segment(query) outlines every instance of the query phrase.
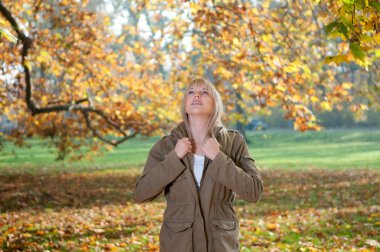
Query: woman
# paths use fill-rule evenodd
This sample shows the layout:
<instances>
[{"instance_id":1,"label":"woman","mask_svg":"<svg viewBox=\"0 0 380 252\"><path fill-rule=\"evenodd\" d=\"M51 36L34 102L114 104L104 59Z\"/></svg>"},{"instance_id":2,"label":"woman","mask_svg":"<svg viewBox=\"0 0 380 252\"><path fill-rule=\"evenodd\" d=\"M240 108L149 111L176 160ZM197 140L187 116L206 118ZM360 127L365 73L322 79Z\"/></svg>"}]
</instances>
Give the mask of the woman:
<instances>
[{"instance_id":1,"label":"woman","mask_svg":"<svg viewBox=\"0 0 380 252\"><path fill-rule=\"evenodd\" d=\"M136 202L145 202L153 200L164 190L167 202L160 234L160 251L177 251L181 252L192 251L200 252L205 251L224 252L239 251L239 223L233 207L235 193L248 202L256 202L260 199L263 189L261 177L254 161L250 156L244 138L236 131L228 130L222 125L221 118L223 110L223 105L219 94L213 85L208 81L202 78L198 78L191 81L185 92L181 107L183 120L177 127L172 130L170 135L163 138L156 143L150 152L142 174L136 185L135 198Z\"/></svg>"}]
</instances>

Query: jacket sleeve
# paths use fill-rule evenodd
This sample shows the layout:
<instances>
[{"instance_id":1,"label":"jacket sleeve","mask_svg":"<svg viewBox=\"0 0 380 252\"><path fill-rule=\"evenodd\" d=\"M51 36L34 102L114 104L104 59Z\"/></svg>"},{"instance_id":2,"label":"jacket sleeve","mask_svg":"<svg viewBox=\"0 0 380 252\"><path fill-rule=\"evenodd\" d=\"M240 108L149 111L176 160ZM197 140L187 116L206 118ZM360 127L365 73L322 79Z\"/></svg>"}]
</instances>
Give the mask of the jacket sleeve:
<instances>
[{"instance_id":1,"label":"jacket sleeve","mask_svg":"<svg viewBox=\"0 0 380 252\"><path fill-rule=\"evenodd\" d=\"M249 202L257 202L261 197L263 190L263 183L259 171L256 166L254 161L249 154L247 144L242 136L238 135L236 140L237 164L225 154L221 150L210 164L208 174L212 176L215 180L234 191L245 200Z\"/></svg>"},{"instance_id":2,"label":"jacket sleeve","mask_svg":"<svg viewBox=\"0 0 380 252\"><path fill-rule=\"evenodd\" d=\"M144 168L142 175L138 180L135 189L134 199L139 203L150 201L154 200L163 190L166 186L177 178L186 168L181 161L175 152L174 149L164 156L162 153L163 138L155 144L155 145L150 151L146 162Z\"/></svg>"}]
</instances>

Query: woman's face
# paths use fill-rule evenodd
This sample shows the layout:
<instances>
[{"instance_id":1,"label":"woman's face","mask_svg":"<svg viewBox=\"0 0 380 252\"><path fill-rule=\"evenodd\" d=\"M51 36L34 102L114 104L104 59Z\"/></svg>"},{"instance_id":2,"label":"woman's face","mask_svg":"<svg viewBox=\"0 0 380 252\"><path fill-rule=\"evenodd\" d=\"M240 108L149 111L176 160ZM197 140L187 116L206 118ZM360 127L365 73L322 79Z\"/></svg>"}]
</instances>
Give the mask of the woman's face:
<instances>
[{"instance_id":1,"label":"woman's face","mask_svg":"<svg viewBox=\"0 0 380 252\"><path fill-rule=\"evenodd\" d=\"M185 102L185 109L187 114L190 115L197 115L210 116L211 113L214 105L214 100L210 92L206 89L205 85L194 85L189 88L187 95L186 93Z\"/></svg>"}]
</instances>

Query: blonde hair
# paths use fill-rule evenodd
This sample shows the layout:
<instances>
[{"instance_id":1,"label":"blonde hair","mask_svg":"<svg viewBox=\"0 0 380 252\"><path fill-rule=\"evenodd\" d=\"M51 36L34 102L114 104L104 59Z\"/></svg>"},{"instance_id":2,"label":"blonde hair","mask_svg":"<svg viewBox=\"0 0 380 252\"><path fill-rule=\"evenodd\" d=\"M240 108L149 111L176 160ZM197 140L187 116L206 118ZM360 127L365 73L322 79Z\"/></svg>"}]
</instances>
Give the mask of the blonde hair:
<instances>
[{"instance_id":1,"label":"blonde hair","mask_svg":"<svg viewBox=\"0 0 380 252\"><path fill-rule=\"evenodd\" d=\"M204 85L206 89L211 95L214 100L214 106L210 115L207 127L206 137L207 136L215 138L214 131L215 127L222 127L221 134L227 134L227 131L223 124L221 119L224 112L223 105L221 97L219 93L211 82L203 78L199 77L190 81L184 93L181 106L182 119L186 127L187 132L190 139L194 139L191 134L189 119L186 111L185 104L186 96L190 88L194 86Z\"/></svg>"}]
</instances>

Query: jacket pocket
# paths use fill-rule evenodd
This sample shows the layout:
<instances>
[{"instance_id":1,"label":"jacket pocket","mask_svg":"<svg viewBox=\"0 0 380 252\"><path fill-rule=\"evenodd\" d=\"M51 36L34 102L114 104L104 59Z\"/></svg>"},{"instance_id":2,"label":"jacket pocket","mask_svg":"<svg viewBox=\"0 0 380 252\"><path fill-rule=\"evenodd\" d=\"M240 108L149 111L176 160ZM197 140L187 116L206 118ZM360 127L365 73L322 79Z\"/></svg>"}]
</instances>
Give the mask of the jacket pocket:
<instances>
[{"instance_id":1,"label":"jacket pocket","mask_svg":"<svg viewBox=\"0 0 380 252\"><path fill-rule=\"evenodd\" d=\"M192 236L192 228L193 222L184 221L164 221L161 229L160 236L160 252L182 251L187 252L193 251Z\"/></svg>"},{"instance_id":2,"label":"jacket pocket","mask_svg":"<svg viewBox=\"0 0 380 252\"><path fill-rule=\"evenodd\" d=\"M239 225L237 221L235 220L214 220L210 223L212 223L212 230L213 234L212 235L213 239L214 251L227 251L239 251Z\"/></svg>"},{"instance_id":3,"label":"jacket pocket","mask_svg":"<svg viewBox=\"0 0 380 252\"><path fill-rule=\"evenodd\" d=\"M167 225L171 231L176 232L182 232L192 227L193 222L166 222Z\"/></svg>"},{"instance_id":4,"label":"jacket pocket","mask_svg":"<svg viewBox=\"0 0 380 252\"><path fill-rule=\"evenodd\" d=\"M222 230L228 231L235 230L237 227L237 221L221 220L216 220L212 222L216 230L217 230L224 231Z\"/></svg>"}]
</instances>

